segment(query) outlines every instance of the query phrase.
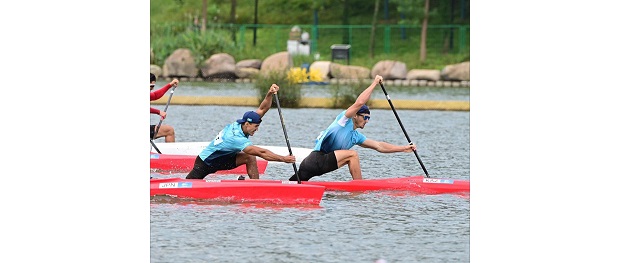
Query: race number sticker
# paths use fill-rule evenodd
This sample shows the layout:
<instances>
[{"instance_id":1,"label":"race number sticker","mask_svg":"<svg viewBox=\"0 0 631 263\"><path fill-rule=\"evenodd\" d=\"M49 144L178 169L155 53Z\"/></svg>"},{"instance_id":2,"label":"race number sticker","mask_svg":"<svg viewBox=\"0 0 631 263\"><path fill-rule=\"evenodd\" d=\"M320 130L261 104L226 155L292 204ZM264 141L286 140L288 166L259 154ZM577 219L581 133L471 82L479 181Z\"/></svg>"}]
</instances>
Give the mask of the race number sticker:
<instances>
[{"instance_id":1,"label":"race number sticker","mask_svg":"<svg viewBox=\"0 0 631 263\"><path fill-rule=\"evenodd\" d=\"M190 182L170 182L168 183L161 183L159 184L159 188L192 188L192 183Z\"/></svg>"},{"instance_id":2,"label":"race number sticker","mask_svg":"<svg viewBox=\"0 0 631 263\"><path fill-rule=\"evenodd\" d=\"M222 181L218 179L207 179L203 181L206 181L204 182L215 183L219 183Z\"/></svg>"},{"instance_id":3,"label":"race number sticker","mask_svg":"<svg viewBox=\"0 0 631 263\"><path fill-rule=\"evenodd\" d=\"M221 143L222 141L223 143L223 138L224 130L222 130L215 138L213 141L213 145L217 145Z\"/></svg>"},{"instance_id":4,"label":"race number sticker","mask_svg":"<svg viewBox=\"0 0 631 263\"><path fill-rule=\"evenodd\" d=\"M423 183L428 183L445 184L453 184L454 182L453 180L443 179L437 179L427 178L423 178Z\"/></svg>"}]
</instances>

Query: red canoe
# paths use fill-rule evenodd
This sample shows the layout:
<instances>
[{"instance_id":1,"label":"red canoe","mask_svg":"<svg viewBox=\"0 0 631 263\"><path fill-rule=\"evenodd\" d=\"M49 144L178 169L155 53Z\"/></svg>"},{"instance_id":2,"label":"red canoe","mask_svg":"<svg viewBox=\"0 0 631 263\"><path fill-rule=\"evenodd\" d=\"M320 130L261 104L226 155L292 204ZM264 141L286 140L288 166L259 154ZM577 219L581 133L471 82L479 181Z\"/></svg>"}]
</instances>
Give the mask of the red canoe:
<instances>
[{"instance_id":1,"label":"red canoe","mask_svg":"<svg viewBox=\"0 0 631 263\"><path fill-rule=\"evenodd\" d=\"M197 155L183 155L165 154L161 154L150 152L150 170L154 172L178 172L185 173L190 171L193 167ZM230 170L221 170L216 172L216 174L247 174L247 170L245 164ZM257 163L259 174L264 174L268 164L268 160L257 159Z\"/></svg>"},{"instance_id":2,"label":"red canoe","mask_svg":"<svg viewBox=\"0 0 631 263\"><path fill-rule=\"evenodd\" d=\"M150 196L169 196L181 198L198 199L209 199L220 202L239 203L265 203L289 205L301 204L314 205L319 205L323 196L325 187L316 185L298 184L280 184L265 183L252 180L233 180L236 182L218 182L202 180L190 180L178 178L167 178L165 179L150 179Z\"/></svg>"},{"instance_id":3,"label":"red canoe","mask_svg":"<svg viewBox=\"0 0 631 263\"><path fill-rule=\"evenodd\" d=\"M327 191L346 191L350 192L383 190L381 191L409 191L424 194L466 194L470 192L470 182L466 180L443 179L437 178L428 178L421 176L404 177L379 179L371 179L344 181L303 181L302 184L307 185L325 186ZM265 180L257 180L258 182L265 183L297 184L297 181ZM239 182L238 180L206 180L217 182ZM254 180L241 180L241 182L250 182Z\"/></svg>"}]
</instances>

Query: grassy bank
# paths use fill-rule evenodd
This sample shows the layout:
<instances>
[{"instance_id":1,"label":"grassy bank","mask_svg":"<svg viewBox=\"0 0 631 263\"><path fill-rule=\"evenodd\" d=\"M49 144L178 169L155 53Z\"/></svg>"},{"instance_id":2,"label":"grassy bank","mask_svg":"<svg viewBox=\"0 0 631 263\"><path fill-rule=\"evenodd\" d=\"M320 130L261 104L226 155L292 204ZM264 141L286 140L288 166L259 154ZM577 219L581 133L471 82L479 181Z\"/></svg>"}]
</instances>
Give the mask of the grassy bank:
<instances>
[{"instance_id":1,"label":"grassy bank","mask_svg":"<svg viewBox=\"0 0 631 263\"><path fill-rule=\"evenodd\" d=\"M150 9L151 25L151 48L154 54L153 64L162 65L167 57L177 48L188 48L194 52L198 65L214 54L224 52L233 55L237 61L245 59L263 59L274 53L285 51L290 30L293 25L298 25L318 41L312 41L313 52L308 56L295 56L293 61L296 66L315 61L314 54L318 53L321 60L331 60L330 45L335 44L351 44L351 65L366 67L370 69L380 60L395 60L405 62L408 69L441 69L447 65L469 60L469 26L430 23L427 34L427 58L425 62L420 62L420 29L419 25L397 26L397 21L380 19L375 32L374 57L370 55L369 41L371 33L372 5L368 4L354 7L347 22L350 27L341 27L341 12L339 7L332 5L325 10L321 10L317 32L313 24L313 12L308 5L304 6L301 1L290 1L284 4L282 9L278 9L274 1L260 1L258 27L256 31L256 45L254 41L253 8L251 4L237 6L235 24L231 24L227 16L230 10L229 1L210 2L208 7L209 21L207 30L203 35L193 21L195 17L201 18L201 1L152 0ZM347 63L339 59L338 63Z\"/></svg>"}]
</instances>

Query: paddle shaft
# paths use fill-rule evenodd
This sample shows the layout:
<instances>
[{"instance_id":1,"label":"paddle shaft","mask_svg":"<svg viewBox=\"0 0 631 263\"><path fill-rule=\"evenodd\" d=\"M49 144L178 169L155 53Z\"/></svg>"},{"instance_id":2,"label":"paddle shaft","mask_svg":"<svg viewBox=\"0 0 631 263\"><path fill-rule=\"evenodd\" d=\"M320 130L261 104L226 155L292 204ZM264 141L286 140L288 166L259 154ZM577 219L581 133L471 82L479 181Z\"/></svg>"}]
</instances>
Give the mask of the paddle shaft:
<instances>
[{"instance_id":1,"label":"paddle shaft","mask_svg":"<svg viewBox=\"0 0 631 263\"><path fill-rule=\"evenodd\" d=\"M157 152L161 154L160 150L157 147L153 142L157 135L163 120L162 118L161 118L157 126L153 136L150 141L152 145L156 150ZM178 86L174 85L170 92L170 94L167 102L165 108L164 112L166 113L175 89Z\"/></svg>"},{"instance_id":2,"label":"paddle shaft","mask_svg":"<svg viewBox=\"0 0 631 263\"><path fill-rule=\"evenodd\" d=\"M150 140L150 142L153 148L155 148L158 153L161 154L163 154L161 152L154 143L153 140Z\"/></svg>"},{"instance_id":3,"label":"paddle shaft","mask_svg":"<svg viewBox=\"0 0 631 263\"><path fill-rule=\"evenodd\" d=\"M280 103L277 94L274 94L274 96L279 114L281 122L288 149L289 153L289 155L293 155L290 145L290 144L286 130L283 117L282 115ZM295 163L296 162L292 163L294 171L296 175L298 185L299 184L301 184L301 180L298 174L298 171Z\"/></svg>"},{"instance_id":4,"label":"paddle shaft","mask_svg":"<svg viewBox=\"0 0 631 263\"><path fill-rule=\"evenodd\" d=\"M399 117L383 84L380 81L380 85L385 95L390 106L391 107L398 122L403 131L404 134L407 139L409 144L412 144L411 140L406 131ZM418 154L416 150L413 150L413 151L423 170L425 174L429 179L430 177Z\"/></svg>"}]
</instances>

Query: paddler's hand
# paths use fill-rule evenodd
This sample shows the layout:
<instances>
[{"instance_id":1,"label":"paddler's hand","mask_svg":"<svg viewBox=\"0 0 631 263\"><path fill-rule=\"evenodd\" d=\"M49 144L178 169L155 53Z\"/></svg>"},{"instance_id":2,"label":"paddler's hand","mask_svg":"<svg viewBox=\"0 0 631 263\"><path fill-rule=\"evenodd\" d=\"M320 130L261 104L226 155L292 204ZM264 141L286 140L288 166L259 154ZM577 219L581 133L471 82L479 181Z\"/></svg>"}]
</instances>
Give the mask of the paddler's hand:
<instances>
[{"instance_id":1,"label":"paddler's hand","mask_svg":"<svg viewBox=\"0 0 631 263\"><path fill-rule=\"evenodd\" d=\"M275 85L277 84L272 84L270 87L270 89L268 93L278 94L277 93L278 89L279 91L279 86Z\"/></svg>"},{"instance_id":2,"label":"paddler's hand","mask_svg":"<svg viewBox=\"0 0 631 263\"><path fill-rule=\"evenodd\" d=\"M411 152L416 150L416 146L417 145L412 144L404 146L405 147L403 151L404 152Z\"/></svg>"},{"instance_id":3,"label":"paddler's hand","mask_svg":"<svg viewBox=\"0 0 631 263\"><path fill-rule=\"evenodd\" d=\"M177 86L179 82L179 80L178 79L174 79L170 82L171 86Z\"/></svg>"},{"instance_id":4,"label":"paddler's hand","mask_svg":"<svg viewBox=\"0 0 631 263\"><path fill-rule=\"evenodd\" d=\"M159 115L160 115L162 120L164 120L166 118L167 114L166 112L162 111L160 111Z\"/></svg>"},{"instance_id":5,"label":"paddler's hand","mask_svg":"<svg viewBox=\"0 0 631 263\"><path fill-rule=\"evenodd\" d=\"M376 75L373 81L373 85L374 83L375 85L381 83L382 83L383 79L383 77L379 75Z\"/></svg>"},{"instance_id":6,"label":"paddler's hand","mask_svg":"<svg viewBox=\"0 0 631 263\"><path fill-rule=\"evenodd\" d=\"M287 155L289 156L283 156L283 162L288 163L295 163L296 159L295 156L291 155Z\"/></svg>"}]
</instances>

